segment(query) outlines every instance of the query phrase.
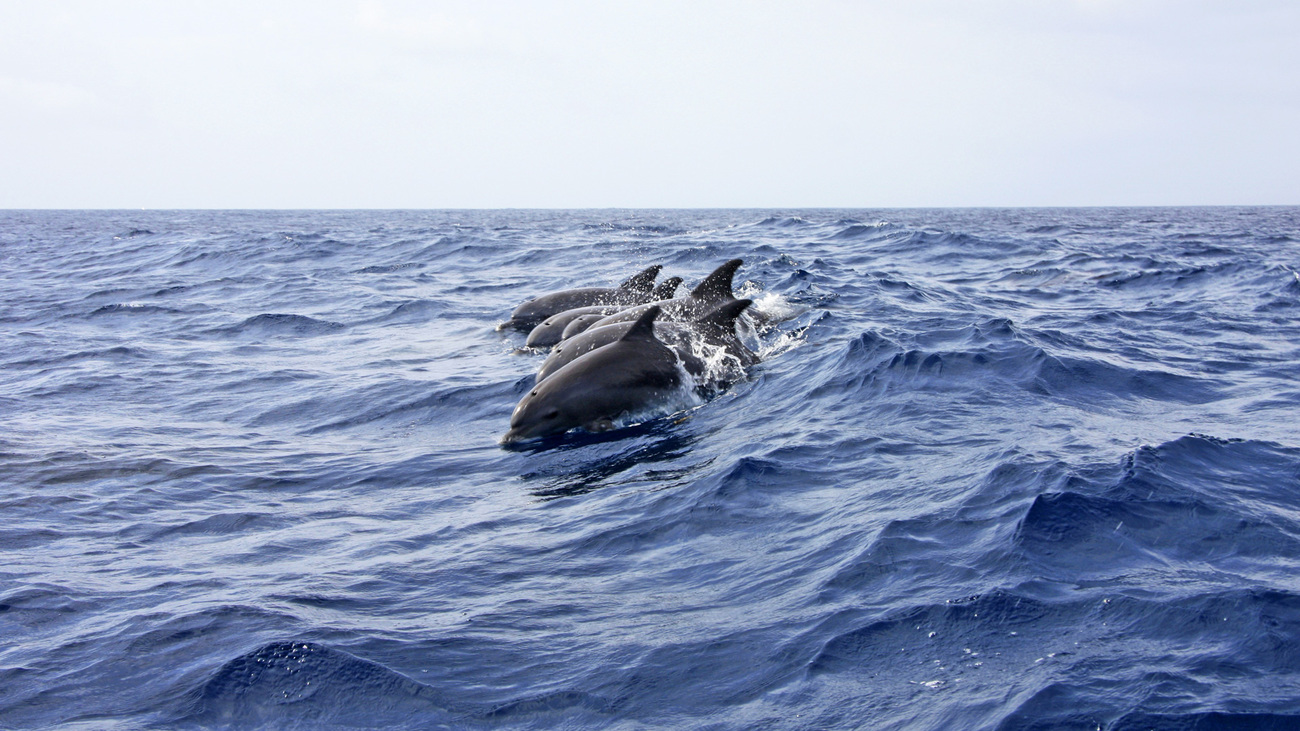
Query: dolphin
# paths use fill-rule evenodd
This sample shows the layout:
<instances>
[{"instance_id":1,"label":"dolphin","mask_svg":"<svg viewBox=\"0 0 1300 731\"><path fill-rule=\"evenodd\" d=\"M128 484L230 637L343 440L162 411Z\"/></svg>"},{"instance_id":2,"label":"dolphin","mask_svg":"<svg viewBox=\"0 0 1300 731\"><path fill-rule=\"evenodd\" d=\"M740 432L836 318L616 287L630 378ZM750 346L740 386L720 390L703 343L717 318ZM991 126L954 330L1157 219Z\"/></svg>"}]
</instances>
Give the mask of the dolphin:
<instances>
[{"instance_id":1,"label":"dolphin","mask_svg":"<svg viewBox=\"0 0 1300 731\"><path fill-rule=\"evenodd\" d=\"M561 342L570 338L587 330L591 325L605 317L605 315L594 314L578 316L566 325L561 337Z\"/></svg>"},{"instance_id":2,"label":"dolphin","mask_svg":"<svg viewBox=\"0 0 1300 731\"><path fill-rule=\"evenodd\" d=\"M590 287L554 292L531 299L518 306L513 312L510 320L500 325L498 329L511 328L527 332L547 318L557 313L575 308L597 305L631 305L649 301L655 279L662 268L660 264L645 269L614 288Z\"/></svg>"},{"instance_id":3,"label":"dolphin","mask_svg":"<svg viewBox=\"0 0 1300 731\"><path fill-rule=\"evenodd\" d=\"M666 321L689 320L704 314L721 303L735 299L732 288L735 273L744 261L740 259L732 259L718 267L690 292L687 297L659 301L633 306L611 315L591 326L593 328L623 322L636 320L652 304L662 308L662 319Z\"/></svg>"},{"instance_id":4,"label":"dolphin","mask_svg":"<svg viewBox=\"0 0 1300 731\"><path fill-rule=\"evenodd\" d=\"M512 414L509 431L503 436L503 443L562 433L580 426L590 431L604 431L613 428L614 420L625 414L638 412L670 398L681 389L682 379L676 354L654 336L654 323L661 309L653 305L617 341L587 353L557 370L531 390L519 403Z\"/></svg>"},{"instance_id":5,"label":"dolphin","mask_svg":"<svg viewBox=\"0 0 1300 731\"><path fill-rule=\"evenodd\" d=\"M758 357L741 342L735 331L735 320L753 302L747 298L723 303L691 323L657 322L654 327L654 334L676 351L690 374L699 378L708 368L695 354L694 342L699 342L715 347L721 347L740 369L758 363ZM564 340L553 349L536 376L535 382L540 383L569 363L592 351L620 340L636 324L624 322L589 329ZM728 377L738 377L735 373L727 372Z\"/></svg>"},{"instance_id":6,"label":"dolphin","mask_svg":"<svg viewBox=\"0 0 1300 731\"><path fill-rule=\"evenodd\" d=\"M568 325L576 318L593 315L599 320L606 316L622 311L625 307L618 305L596 305L571 309L552 315L541 322L530 331L526 341L526 346L533 348L547 348L555 345L563 339L563 333Z\"/></svg>"}]
</instances>

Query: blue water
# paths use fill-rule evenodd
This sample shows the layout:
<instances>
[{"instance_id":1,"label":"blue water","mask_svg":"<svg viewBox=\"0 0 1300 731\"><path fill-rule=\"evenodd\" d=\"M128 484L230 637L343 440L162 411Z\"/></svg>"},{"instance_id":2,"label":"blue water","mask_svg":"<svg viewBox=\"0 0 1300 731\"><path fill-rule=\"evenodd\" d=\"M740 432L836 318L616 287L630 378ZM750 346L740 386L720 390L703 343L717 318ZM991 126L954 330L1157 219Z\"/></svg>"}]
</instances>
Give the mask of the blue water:
<instances>
[{"instance_id":1,"label":"blue water","mask_svg":"<svg viewBox=\"0 0 1300 731\"><path fill-rule=\"evenodd\" d=\"M1300 208L1156 209L368 212L0 212L0 728L938 729L1298 728L1300 716ZM564 287L613 284L652 262L692 283L730 257L744 258L737 287L780 317L751 376L700 406L617 431L504 448L498 441L543 356L519 351L524 336L494 329L522 299Z\"/></svg>"}]
</instances>

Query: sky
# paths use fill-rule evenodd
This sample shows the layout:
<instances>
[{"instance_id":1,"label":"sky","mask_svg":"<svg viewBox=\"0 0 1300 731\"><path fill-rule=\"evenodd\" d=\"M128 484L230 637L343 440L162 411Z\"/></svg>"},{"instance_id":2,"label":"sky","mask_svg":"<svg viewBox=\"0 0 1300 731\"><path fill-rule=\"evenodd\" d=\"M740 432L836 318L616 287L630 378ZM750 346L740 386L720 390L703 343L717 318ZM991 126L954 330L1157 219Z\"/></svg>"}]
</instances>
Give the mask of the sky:
<instances>
[{"instance_id":1,"label":"sky","mask_svg":"<svg viewBox=\"0 0 1300 731\"><path fill-rule=\"evenodd\" d=\"M484 0L452 2L386 0L134 1L0 0L0 208L705 208L1300 204L1300 3L1293 0L913 0L685 1Z\"/></svg>"}]
</instances>

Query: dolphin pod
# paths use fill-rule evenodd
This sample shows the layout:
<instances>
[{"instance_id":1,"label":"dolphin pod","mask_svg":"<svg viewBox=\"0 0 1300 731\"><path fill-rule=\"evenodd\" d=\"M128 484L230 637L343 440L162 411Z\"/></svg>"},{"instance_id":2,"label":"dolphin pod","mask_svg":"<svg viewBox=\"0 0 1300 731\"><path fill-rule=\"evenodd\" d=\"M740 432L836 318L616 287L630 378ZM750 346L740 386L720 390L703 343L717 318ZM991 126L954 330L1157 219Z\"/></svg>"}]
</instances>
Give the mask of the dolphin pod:
<instances>
[{"instance_id":1,"label":"dolphin pod","mask_svg":"<svg viewBox=\"0 0 1300 731\"><path fill-rule=\"evenodd\" d=\"M554 346L535 378L535 386L516 405L504 443L564 433L575 428L598 432L614 428L622 417L635 416L670 403L693 390L704 395L745 377L746 369L759 361L736 333L736 320L753 302L733 296L732 281L742 261L734 258L719 267L683 297L673 298L682 278L673 276L654 286L661 266L651 266L614 288L587 288L564 290L530 299L515 309L509 321L500 326L528 332L527 346L534 348Z\"/></svg>"}]
</instances>

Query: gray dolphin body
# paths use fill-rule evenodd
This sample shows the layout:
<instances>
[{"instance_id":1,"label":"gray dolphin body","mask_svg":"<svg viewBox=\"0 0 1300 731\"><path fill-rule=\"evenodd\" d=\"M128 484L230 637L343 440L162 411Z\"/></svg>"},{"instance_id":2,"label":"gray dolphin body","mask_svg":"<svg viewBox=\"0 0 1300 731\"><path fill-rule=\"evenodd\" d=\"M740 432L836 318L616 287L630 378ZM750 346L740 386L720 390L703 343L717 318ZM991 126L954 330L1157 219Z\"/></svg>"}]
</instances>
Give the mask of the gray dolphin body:
<instances>
[{"instance_id":1,"label":"gray dolphin body","mask_svg":"<svg viewBox=\"0 0 1300 731\"><path fill-rule=\"evenodd\" d=\"M510 328L527 332L547 318L557 313L581 307L600 305L633 305L648 301L654 288L654 281L662 267L655 265L645 269L614 288L593 287L565 290L536 297L521 304L513 312L510 320L502 324L499 329Z\"/></svg>"},{"instance_id":2,"label":"gray dolphin body","mask_svg":"<svg viewBox=\"0 0 1300 731\"><path fill-rule=\"evenodd\" d=\"M718 375L724 380L733 380L743 375L743 369L758 362L758 357L741 342L735 331L735 319L753 303L747 298L723 303L691 323L675 323L655 322L654 331L656 336L675 351L690 374L697 377L705 373L707 366L695 354L694 343L699 342L715 347L721 347L732 362L732 368L723 367ZM536 376L536 383L540 383L569 363L595 350L620 340L636 323L622 322L588 329L563 341L553 349Z\"/></svg>"},{"instance_id":3,"label":"gray dolphin body","mask_svg":"<svg viewBox=\"0 0 1300 731\"><path fill-rule=\"evenodd\" d=\"M510 429L503 438L504 443L562 433L579 426L595 432L611 429L614 420L625 414L638 412L672 397L682 386L677 355L655 337L653 324L660 311L658 307L651 307L619 340L583 355L554 372L521 400L512 414Z\"/></svg>"},{"instance_id":4,"label":"gray dolphin body","mask_svg":"<svg viewBox=\"0 0 1300 731\"><path fill-rule=\"evenodd\" d=\"M596 322L604 318L606 315L582 315L572 320L565 328L562 334L561 341L566 340L587 330Z\"/></svg>"},{"instance_id":5,"label":"gray dolphin body","mask_svg":"<svg viewBox=\"0 0 1300 731\"><path fill-rule=\"evenodd\" d=\"M598 305L594 306L581 307L563 311L545 319L530 331L526 343L526 347L537 348L553 347L563 339L563 333L569 324L575 319L586 316L596 316L597 320L609 315L622 311L624 307L620 305Z\"/></svg>"},{"instance_id":6,"label":"gray dolphin body","mask_svg":"<svg viewBox=\"0 0 1300 731\"><path fill-rule=\"evenodd\" d=\"M652 302L630 307L607 317L591 326L592 329L611 324L636 320L651 305L659 306L662 310L661 321L687 321L700 317L718 305L735 299L732 284L736 270L743 264L742 259L732 259L720 266L691 291L687 297Z\"/></svg>"}]
</instances>

